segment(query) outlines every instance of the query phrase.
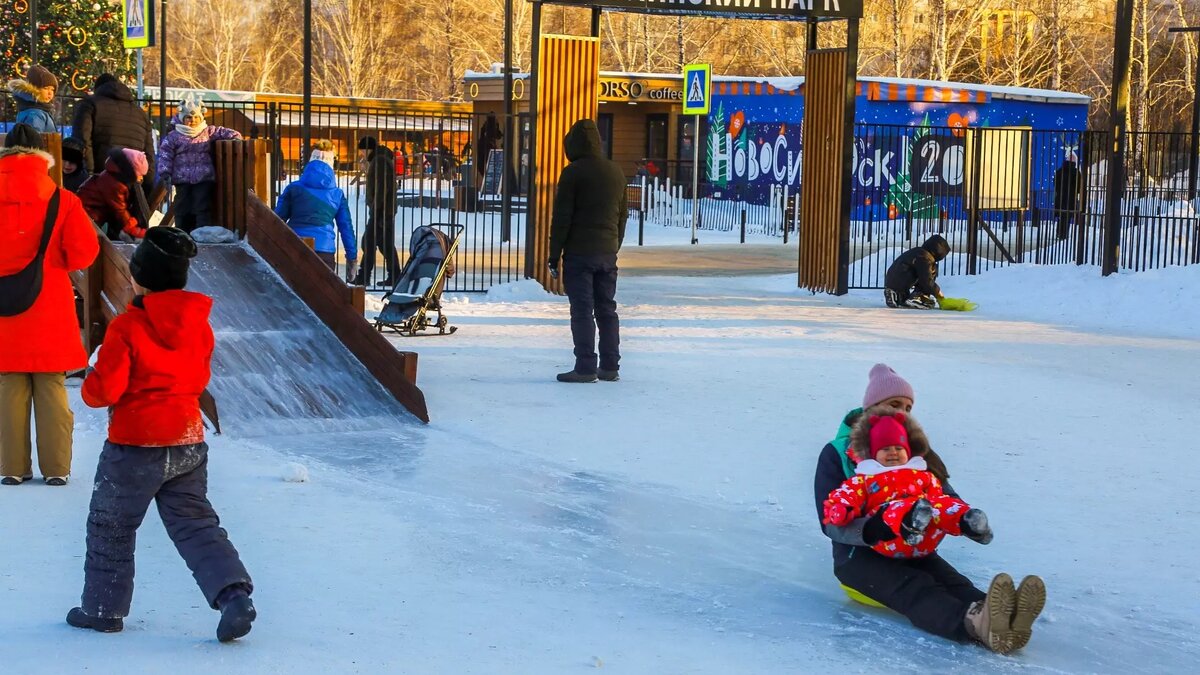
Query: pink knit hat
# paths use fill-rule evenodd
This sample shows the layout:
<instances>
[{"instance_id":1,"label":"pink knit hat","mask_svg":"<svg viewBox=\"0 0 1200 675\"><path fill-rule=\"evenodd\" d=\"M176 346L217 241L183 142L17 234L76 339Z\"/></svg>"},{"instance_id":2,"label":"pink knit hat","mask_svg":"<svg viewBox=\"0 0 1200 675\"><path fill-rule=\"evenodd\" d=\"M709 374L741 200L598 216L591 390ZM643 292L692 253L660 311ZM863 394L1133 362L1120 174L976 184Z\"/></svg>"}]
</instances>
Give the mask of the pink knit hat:
<instances>
[{"instance_id":1,"label":"pink knit hat","mask_svg":"<svg viewBox=\"0 0 1200 675\"><path fill-rule=\"evenodd\" d=\"M916 401L911 385L886 364L879 363L873 366L869 374L869 381L862 402L864 409L880 403L894 397L903 397Z\"/></svg>"},{"instance_id":2,"label":"pink knit hat","mask_svg":"<svg viewBox=\"0 0 1200 675\"><path fill-rule=\"evenodd\" d=\"M145 154L141 151L128 148L124 148L122 152L132 167L135 174L138 178L144 177L148 171L148 161Z\"/></svg>"}]
</instances>

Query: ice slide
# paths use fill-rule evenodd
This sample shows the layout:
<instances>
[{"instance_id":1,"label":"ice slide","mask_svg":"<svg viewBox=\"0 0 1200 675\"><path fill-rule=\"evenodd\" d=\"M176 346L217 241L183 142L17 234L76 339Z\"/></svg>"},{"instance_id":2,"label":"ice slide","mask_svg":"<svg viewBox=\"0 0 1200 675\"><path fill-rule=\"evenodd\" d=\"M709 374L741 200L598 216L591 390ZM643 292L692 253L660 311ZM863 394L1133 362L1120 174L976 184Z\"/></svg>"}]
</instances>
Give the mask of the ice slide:
<instances>
[{"instance_id":1,"label":"ice slide","mask_svg":"<svg viewBox=\"0 0 1200 675\"><path fill-rule=\"evenodd\" d=\"M192 264L189 289L211 296L214 301L211 321L216 337L211 392L216 400L223 429L244 437L261 437L304 433L378 429L417 421L317 315L247 243L203 245Z\"/></svg>"}]
</instances>

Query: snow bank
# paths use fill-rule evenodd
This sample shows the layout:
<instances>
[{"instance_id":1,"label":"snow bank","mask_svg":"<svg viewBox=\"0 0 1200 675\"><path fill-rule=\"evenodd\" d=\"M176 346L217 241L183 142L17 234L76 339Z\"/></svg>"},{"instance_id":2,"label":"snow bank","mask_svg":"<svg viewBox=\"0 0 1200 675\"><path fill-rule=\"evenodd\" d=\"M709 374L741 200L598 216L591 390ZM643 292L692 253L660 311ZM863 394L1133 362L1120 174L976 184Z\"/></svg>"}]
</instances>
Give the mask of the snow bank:
<instances>
[{"instance_id":1,"label":"snow bank","mask_svg":"<svg viewBox=\"0 0 1200 675\"><path fill-rule=\"evenodd\" d=\"M976 276L958 276L940 279L944 294L954 297L966 297L980 304L980 312L999 317L1064 324L1095 329L1192 338L1200 337L1200 265L1165 268L1140 272L1123 272L1103 278L1097 267L1066 265L1041 266L1028 264L1002 267Z\"/></svg>"},{"instance_id":2,"label":"snow bank","mask_svg":"<svg viewBox=\"0 0 1200 675\"><path fill-rule=\"evenodd\" d=\"M501 302L506 303L532 301L546 301L555 299L557 296L547 292L538 281L531 279L496 285L489 288L484 299L485 302Z\"/></svg>"}]
</instances>

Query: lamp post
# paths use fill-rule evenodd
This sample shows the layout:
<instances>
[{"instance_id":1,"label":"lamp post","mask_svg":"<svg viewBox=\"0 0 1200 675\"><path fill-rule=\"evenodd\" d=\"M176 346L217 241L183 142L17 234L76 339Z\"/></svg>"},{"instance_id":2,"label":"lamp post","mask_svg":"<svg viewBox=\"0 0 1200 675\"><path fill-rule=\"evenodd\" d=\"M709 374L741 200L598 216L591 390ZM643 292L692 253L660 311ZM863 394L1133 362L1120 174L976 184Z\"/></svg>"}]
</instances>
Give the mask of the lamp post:
<instances>
[{"instance_id":1,"label":"lamp post","mask_svg":"<svg viewBox=\"0 0 1200 675\"><path fill-rule=\"evenodd\" d=\"M161 28L160 51L160 98L159 102L160 110L160 134L165 136L167 132L166 97L167 69L167 0L161 0Z\"/></svg>"},{"instance_id":2,"label":"lamp post","mask_svg":"<svg viewBox=\"0 0 1200 675\"><path fill-rule=\"evenodd\" d=\"M311 152L311 118L312 96L312 0L304 0L303 35L303 94L302 127L302 141L300 162L302 166Z\"/></svg>"},{"instance_id":3,"label":"lamp post","mask_svg":"<svg viewBox=\"0 0 1200 675\"><path fill-rule=\"evenodd\" d=\"M505 0L504 9L504 67L503 86L504 108L504 130L502 144L503 163L500 180L502 201L501 206L501 240L508 243L511 238L512 204L512 187L510 179L514 149L516 145L513 140L514 130L520 134L520 124L514 124L513 77L513 0ZM483 154L490 148L481 148L475 155L486 160ZM478 167L473 168L478 171Z\"/></svg>"},{"instance_id":4,"label":"lamp post","mask_svg":"<svg viewBox=\"0 0 1200 675\"><path fill-rule=\"evenodd\" d=\"M1110 108L1110 122L1112 130L1107 167L1107 186L1104 242L1102 254L1102 275L1107 276L1118 271L1118 259L1122 209L1126 187L1126 176L1125 163L1128 144L1127 137L1128 107L1130 95L1131 57L1133 11L1134 0L1117 0L1114 42L1114 51Z\"/></svg>"},{"instance_id":5,"label":"lamp post","mask_svg":"<svg viewBox=\"0 0 1200 675\"><path fill-rule=\"evenodd\" d=\"M30 49L30 53L31 65L36 65L37 61L38 25L37 17L38 11L38 4L37 0L30 0L28 4L30 17L30 34L31 38Z\"/></svg>"},{"instance_id":6,"label":"lamp post","mask_svg":"<svg viewBox=\"0 0 1200 675\"><path fill-rule=\"evenodd\" d=\"M1196 55L1196 70L1193 82L1194 95L1192 110L1189 160L1188 199L1194 204L1197 194L1197 173L1200 156L1200 49ZM1200 33L1200 27L1169 27L1169 33Z\"/></svg>"}]
</instances>

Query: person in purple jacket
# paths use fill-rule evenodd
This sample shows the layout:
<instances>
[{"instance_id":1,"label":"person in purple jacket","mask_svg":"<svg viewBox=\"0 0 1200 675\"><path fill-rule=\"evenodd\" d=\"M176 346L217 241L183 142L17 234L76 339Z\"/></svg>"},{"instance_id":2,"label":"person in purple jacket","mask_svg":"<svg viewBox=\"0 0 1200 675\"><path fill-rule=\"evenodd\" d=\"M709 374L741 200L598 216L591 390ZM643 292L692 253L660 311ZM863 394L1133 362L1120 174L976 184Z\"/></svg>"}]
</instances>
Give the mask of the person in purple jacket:
<instances>
[{"instance_id":1,"label":"person in purple jacket","mask_svg":"<svg viewBox=\"0 0 1200 675\"><path fill-rule=\"evenodd\" d=\"M169 185L174 185L177 192L175 203L175 225L189 233L198 228L212 226L211 210L216 178L212 142L223 140L238 140L242 137L237 131L219 126L209 126L204 119L204 107L198 99L186 98L180 104L174 121L174 129L163 138L157 156L157 165L160 179Z\"/></svg>"}]
</instances>

